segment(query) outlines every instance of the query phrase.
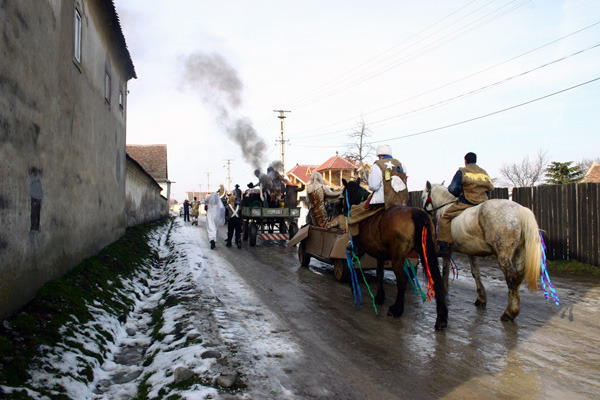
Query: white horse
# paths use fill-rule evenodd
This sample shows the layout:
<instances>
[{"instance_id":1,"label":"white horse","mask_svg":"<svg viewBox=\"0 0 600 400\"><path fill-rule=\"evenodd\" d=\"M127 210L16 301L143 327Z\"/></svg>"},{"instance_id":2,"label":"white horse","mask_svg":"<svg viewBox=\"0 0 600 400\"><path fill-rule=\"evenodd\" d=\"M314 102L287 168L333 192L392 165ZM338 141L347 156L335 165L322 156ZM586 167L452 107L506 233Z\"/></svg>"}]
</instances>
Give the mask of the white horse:
<instances>
[{"instance_id":1,"label":"white horse","mask_svg":"<svg viewBox=\"0 0 600 400\"><path fill-rule=\"evenodd\" d=\"M519 287L525 278L528 288L532 291L538 290L538 281L541 271L542 248L538 225L532 211L511 200L493 199L467 209L451 221L451 230L454 248L469 256L472 275L476 281L478 295L475 305L479 307L485 307L487 300L486 292L481 281L479 269L475 262L475 256L496 255L500 267L504 274L508 287L508 305L501 318L504 321L513 321L520 311ZM455 203L456 199L443 185L427 183L423 195L423 207L438 220L448 206ZM450 261L446 256L443 261L443 277L446 290L448 289L448 280Z\"/></svg>"}]
</instances>

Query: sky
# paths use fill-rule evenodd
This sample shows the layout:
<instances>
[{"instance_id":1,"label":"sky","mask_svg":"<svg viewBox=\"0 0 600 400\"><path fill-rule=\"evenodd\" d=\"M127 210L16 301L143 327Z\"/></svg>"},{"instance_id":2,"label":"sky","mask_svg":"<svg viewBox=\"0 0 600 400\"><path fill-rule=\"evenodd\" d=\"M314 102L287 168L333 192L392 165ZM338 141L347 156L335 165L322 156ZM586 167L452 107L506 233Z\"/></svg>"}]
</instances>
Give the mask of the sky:
<instances>
[{"instance_id":1,"label":"sky","mask_svg":"<svg viewBox=\"0 0 600 400\"><path fill-rule=\"evenodd\" d=\"M593 0L466 0L383 1L371 2L348 0L287 2L178 0L167 2L152 0L115 0L115 4L138 78L129 81L127 104L127 144L168 144L168 176L172 182L172 198L182 202L187 191L204 191L256 181L252 172L281 160L281 128L278 110L284 110L284 160L286 172L297 164L319 165L337 153L343 155L354 141L349 136L363 121L369 130L369 145L388 144L407 172L409 190L422 190L427 180L436 183L449 182L468 151L476 152L479 164L501 185L500 167L546 151L549 161L578 161L600 158L600 2Z\"/></svg>"}]
</instances>

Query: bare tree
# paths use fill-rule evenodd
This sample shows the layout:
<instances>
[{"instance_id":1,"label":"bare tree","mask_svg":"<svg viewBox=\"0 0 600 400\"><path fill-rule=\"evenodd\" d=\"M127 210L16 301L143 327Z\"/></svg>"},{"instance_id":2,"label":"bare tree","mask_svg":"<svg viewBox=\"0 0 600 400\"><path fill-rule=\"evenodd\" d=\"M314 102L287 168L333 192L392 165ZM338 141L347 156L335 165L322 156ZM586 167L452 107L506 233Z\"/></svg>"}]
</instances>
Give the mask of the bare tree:
<instances>
[{"instance_id":1,"label":"bare tree","mask_svg":"<svg viewBox=\"0 0 600 400\"><path fill-rule=\"evenodd\" d=\"M536 155L530 158L529 155L519 163L503 164L500 170L501 177L509 184L515 187L520 187L533 186L544 178L544 174L549 161L549 159L547 155L548 151L543 151L540 149Z\"/></svg>"},{"instance_id":2,"label":"bare tree","mask_svg":"<svg viewBox=\"0 0 600 400\"><path fill-rule=\"evenodd\" d=\"M352 141L347 147L343 157L344 157L359 164L359 169L362 169L365 164L366 159L372 155L375 151L374 147L371 145L366 143L366 138L371 137L371 132L367 126L363 116L357 124L357 128L352 132L347 135Z\"/></svg>"}]
</instances>

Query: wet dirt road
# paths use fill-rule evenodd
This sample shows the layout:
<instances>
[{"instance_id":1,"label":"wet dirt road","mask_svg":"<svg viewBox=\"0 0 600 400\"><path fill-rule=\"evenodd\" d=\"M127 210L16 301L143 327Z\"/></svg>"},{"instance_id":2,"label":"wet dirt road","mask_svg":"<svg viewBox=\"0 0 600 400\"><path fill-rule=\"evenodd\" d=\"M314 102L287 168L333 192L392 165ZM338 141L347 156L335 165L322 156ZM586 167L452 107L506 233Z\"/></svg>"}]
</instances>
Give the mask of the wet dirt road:
<instances>
[{"instance_id":1,"label":"wet dirt road","mask_svg":"<svg viewBox=\"0 0 600 400\"><path fill-rule=\"evenodd\" d=\"M456 256L460 271L459 279L450 283L448 328L442 332L434 331L435 304L425 302L408 289L404 316L398 320L387 316L387 310L396 294L392 273L386 283L387 301L376 314L365 286L362 283L363 307L355 309L350 287L335 280L331 267L313 259L309 268L299 267L295 247L289 250L280 242L259 241L256 247L249 247L246 241L242 250L221 247L220 255L233 265L244 281L270 310L281 318L290 334L303 350L301 358L291 364L282 360L282 372L296 397L311 399L386 399L417 398L421 399L514 398L592 399L600 394L600 286L596 283L562 277L551 277L561 301L560 307L544 299L543 294L521 289L521 312L514 323L501 322L500 317L507 303L507 289L500 271L491 260L480 260L482 273L488 296L487 309L475 308L476 291L466 258ZM376 286L372 275L368 280L375 292ZM425 281L419 271L420 282Z\"/></svg>"}]
</instances>

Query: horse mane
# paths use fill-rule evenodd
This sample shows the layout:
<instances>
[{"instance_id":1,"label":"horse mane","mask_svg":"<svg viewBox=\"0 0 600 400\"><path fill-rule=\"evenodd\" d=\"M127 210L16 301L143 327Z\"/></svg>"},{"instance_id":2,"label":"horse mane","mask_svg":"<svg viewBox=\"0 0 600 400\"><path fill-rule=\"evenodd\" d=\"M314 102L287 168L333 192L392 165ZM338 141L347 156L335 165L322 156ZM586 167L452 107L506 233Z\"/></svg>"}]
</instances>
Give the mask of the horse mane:
<instances>
[{"instance_id":1,"label":"horse mane","mask_svg":"<svg viewBox=\"0 0 600 400\"><path fill-rule=\"evenodd\" d=\"M441 197L441 204L445 203L452 202L456 200L456 197L450 193L446 187L441 184L432 184L431 192L437 196Z\"/></svg>"}]
</instances>

